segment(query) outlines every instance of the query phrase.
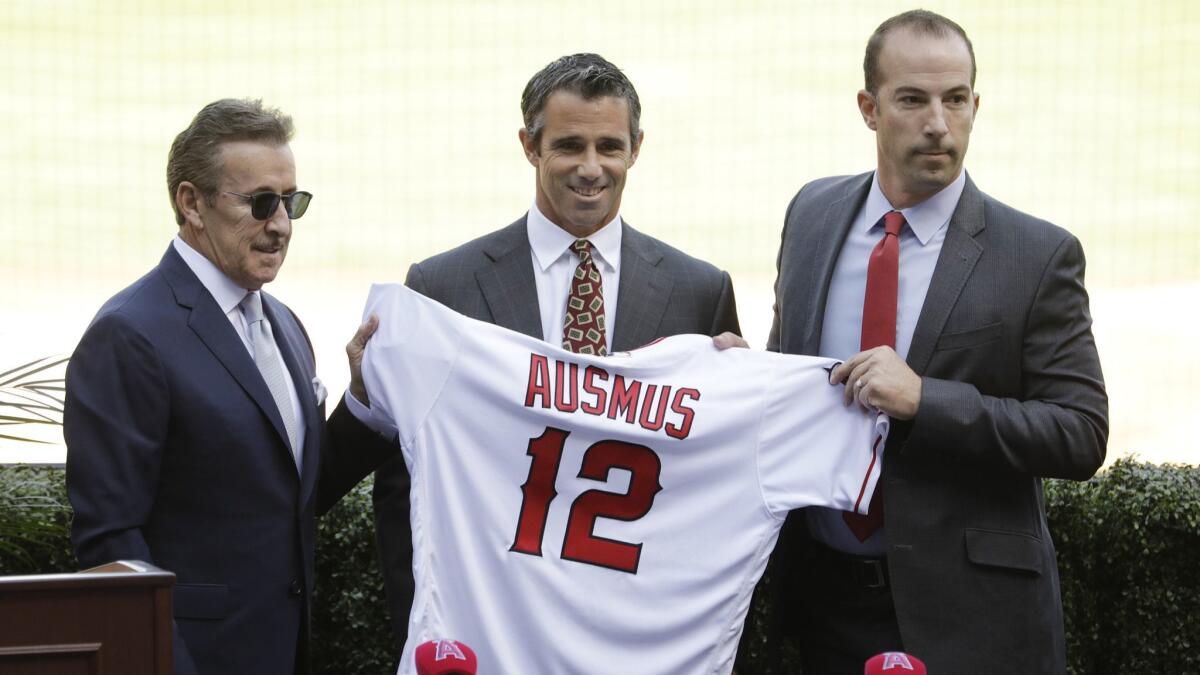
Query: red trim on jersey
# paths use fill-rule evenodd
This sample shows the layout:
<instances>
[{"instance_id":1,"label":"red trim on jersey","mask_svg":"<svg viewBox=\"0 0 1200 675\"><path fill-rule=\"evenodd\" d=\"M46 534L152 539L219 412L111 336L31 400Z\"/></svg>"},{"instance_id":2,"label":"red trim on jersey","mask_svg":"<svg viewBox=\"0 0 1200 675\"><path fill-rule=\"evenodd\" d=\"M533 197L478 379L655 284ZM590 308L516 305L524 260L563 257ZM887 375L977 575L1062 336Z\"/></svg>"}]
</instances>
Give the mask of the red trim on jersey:
<instances>
[{"instance_id":1,"label":"red trim on jersey","mask_svg":"<svg viewBox=\"0 0 1200 675\"><path fill-rule=\"evenodd\" d=\"M872 457L861 486L860 491L854 506L854 512L857 513L862 502L867 485L878 457L877 451L879 444L883 437L882 435L877 435L872 447Z\"/></svg>"}]
</instances>

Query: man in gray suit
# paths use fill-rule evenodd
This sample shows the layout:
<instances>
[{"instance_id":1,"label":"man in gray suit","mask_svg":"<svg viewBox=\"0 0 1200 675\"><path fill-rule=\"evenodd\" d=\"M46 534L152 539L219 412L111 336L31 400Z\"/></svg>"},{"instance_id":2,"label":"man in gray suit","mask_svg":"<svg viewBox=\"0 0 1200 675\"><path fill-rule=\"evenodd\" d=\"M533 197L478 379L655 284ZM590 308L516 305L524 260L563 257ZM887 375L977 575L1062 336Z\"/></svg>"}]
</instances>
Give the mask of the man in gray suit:
<instances>
[{"instance_id":1,"label":"man in gray suit","mask_svg":"<svg viewBox=\"0 0 1200 675\"><path fill-rule=\"evenodd\" d=\"M740 332L730 275L630 227L618 213L627 171L636 161L644 135L639 126L640 103L634 87L619 69L596 54L578 54L557 59L533 76L521 97L524 125L518 135L527 160L535 169L535 199L528 213L506 227L410 267L406 285L470 317L486 321L578 351L630 350L664 336L689 333L714 335ZM397 647L404 647L413 592L408 475L401 456L377 471L374 496L378 540Z\"/></svg>"},{"instance_id":2,"label":"man in gray suit","mask_svg":"<svg viewBox=\"0 0 1200 675\"><path fill-rule=\"evenodd\" d=\"M1043 508L1042 477L1087 480L1104 462L1107 437L1107 400L1083 280L1085 259L1078 239L1059 227L1012 209L981 192L961 168L979 103L971 43L959 25L929 11L910 11L883 22L868 42L864 64L866 87L858 93L859 110L877 140L878 170L857 176L819 179L803 187L788 207L778 262L775 317L767 349L845 359L831 379L846 384L846 403L877 407L893 417L892 432L883 455L883 475L868 519L817 508L793 513L781 541L775 573L785 588L776 608L799 640L805 673L861 673L865 659L887 649L908 651L938 673L1060 673L1065 671L1064 630L1055 555Z\"/></svg>"}]
</instances>

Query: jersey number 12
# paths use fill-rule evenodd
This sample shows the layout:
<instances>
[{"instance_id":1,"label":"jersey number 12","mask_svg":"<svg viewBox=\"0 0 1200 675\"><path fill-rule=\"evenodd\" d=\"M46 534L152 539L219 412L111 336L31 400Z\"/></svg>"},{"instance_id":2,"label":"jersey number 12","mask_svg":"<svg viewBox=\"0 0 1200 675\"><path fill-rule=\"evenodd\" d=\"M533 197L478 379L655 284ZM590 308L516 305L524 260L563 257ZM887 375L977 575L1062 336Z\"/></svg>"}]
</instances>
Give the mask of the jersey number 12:
<instances>
[{"instance_id":1,"label":"jersey number 12","mask_svg":"<svg viewBox=\"0 0 1200 675\"><path fill-rule=\"evenodd\" d=\"M643 517L650 511L656 495L662 488L659 482L661 463L656 453L646 446L614 440L602 440L593 444L584 452L578 477L598 481L607 481L611 468L627 469L630 473L629 488L624 494L592 489L581 493L571 505L561 553L563 559L601 566L636 574L642 545L595 536L593 532L597 517L633 522ZM548 426L541 436L530 440L527 453L532 459L526 481L522 486L523 500L511 551L540 556L550 504L557 495L555 484L569 431Z\"/></svg>"}]
</instances>

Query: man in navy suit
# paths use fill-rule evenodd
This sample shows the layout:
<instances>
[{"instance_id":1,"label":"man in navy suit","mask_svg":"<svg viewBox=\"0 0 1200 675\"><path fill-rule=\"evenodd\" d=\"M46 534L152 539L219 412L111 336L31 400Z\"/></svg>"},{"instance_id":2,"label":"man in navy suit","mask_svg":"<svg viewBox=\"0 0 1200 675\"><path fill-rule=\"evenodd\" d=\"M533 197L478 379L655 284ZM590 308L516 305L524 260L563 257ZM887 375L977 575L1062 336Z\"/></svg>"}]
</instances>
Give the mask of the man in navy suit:
<instances>
[{"instance_id":1,"label":"man in navy suit","mask_svg":"<svg viewBox=\"0 0 1200 675\"><path fill-rule=\"evenodd\" d=\"M290 118L255 101L225 99L207 105L173 143L168 160L168 187L180 231L156 268L106 302L88 328L68 366L64 432L68 448L67 489L75 513L72 538L81 565L90 566L117 559L144 560L175 573L176 674L288 674L306 672L309 601L313 586L315 518L395 450L340 406L328 421L311 345L299 320L286 306L260 289L277 275L287 252L293 219L301 217L312 195L297 190ZM354 394L366 401L359 368L362 348L374 327L364 324L348 346Z\"/></svg>"}]
</instances>

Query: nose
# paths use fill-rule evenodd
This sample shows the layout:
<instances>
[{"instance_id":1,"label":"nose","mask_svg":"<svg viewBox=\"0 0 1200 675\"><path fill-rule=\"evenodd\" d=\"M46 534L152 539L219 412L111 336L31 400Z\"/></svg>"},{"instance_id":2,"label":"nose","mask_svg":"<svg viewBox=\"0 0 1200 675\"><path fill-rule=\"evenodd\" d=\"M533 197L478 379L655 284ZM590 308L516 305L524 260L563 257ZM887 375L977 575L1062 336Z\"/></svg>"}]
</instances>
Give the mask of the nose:
<instances>
[{"instance_id":1,"label":"nose","mask_svg":"<svg viewBox=\"0 0 1200 675\"><path fill-rule=\"evenodd\" d=\"M290 235L291 223L291 219L288 217L286 208L282 200L280 200L274 211L265 222L264 227L268 232L285 236Z\"/></svg>"},{"instance_id":2,"label":"nose","mask_svg":"<svg viewBox=\"0 0 1200 675\"><path fill-rule=\"evenodd\" d=\"M589 147L582 155L577 171L578 175L582 178L591 181L599 179L602 175L602 171L599 159L599 155L594 147Z\"/></svg>"},{"instance_id":3,"label":"nose","mask_svg":"<svg viewBox=\"0 0 1200 675\"><path fill-rule=\"evenodd\" d=\"M934 101L931 105L931 110L929 116L927 117L924 131L925 135L934 138L940 138L948 133L949 129L946 119L946 110L940 101Z\"/></svg>"}]
</instances>

